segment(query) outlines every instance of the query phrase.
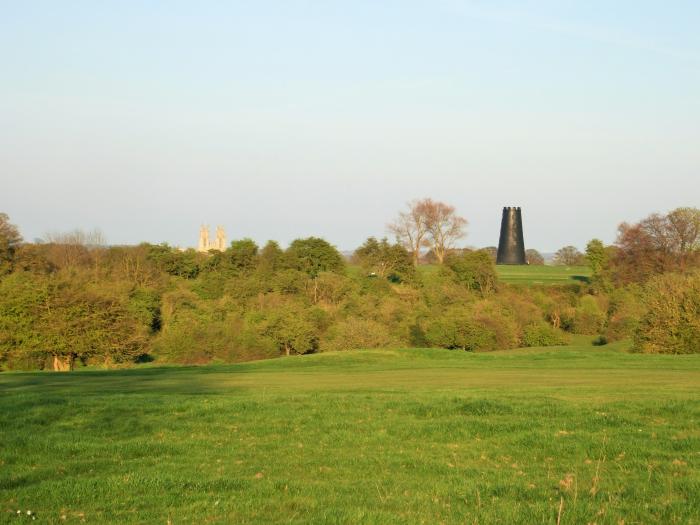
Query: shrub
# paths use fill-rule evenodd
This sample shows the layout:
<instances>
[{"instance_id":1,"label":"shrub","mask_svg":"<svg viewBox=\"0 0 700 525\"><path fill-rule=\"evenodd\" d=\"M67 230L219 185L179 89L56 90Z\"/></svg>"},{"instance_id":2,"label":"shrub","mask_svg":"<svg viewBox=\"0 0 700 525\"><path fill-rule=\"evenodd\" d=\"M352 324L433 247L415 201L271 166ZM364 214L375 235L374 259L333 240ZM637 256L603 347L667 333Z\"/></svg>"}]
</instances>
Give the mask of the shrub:
<instances>
[{"instance_id":1,"label":"shrub","mask_svg":"<svg viewBox=\"0 0 700 525\"><path fill-rule=\"evenodd\" d=\"M538 347L555 346L568 344L570 338L563 332L544 322L540 322L527 325L523 332L523 346L530 347Z\"/></svg>"},{"instance_id":2,"label":"shrub","mask_svg":"<svg viewBox=\"0 0 700 525\"><path fill-rule=\"evenodd\" d=\"M562 328L576 334L593 335L599 334L603 327L606 319L605 312L600 307L596 298L590 295L586 295L580 298L579 306L566 308L562 313Z\"/></svg>"},{"instance_id":3,"label":"shrub","mask_svg":"<svg viewBox=\"0 0 700 525\"><path fill-rule=\"evenodd\" d=\"M608 310L607 319L603 334L606 340L610 342L625 339L632 338L645 311L641 296L641 289L634 285L615 290L610 297L610 304Z\"/></svg>"},{"instance_id":4,"label":"shrub","mask_svg":"<svg viewBox=\"0 0 700 525\"><path fill-rule=\"evenodd\" d=\"M453 349L460 349L468 351L480 351L497 349L496 335L478 322L468 313L461 311L451 311L429 321L425 335L426 341L432 346Z\"/></svg>"},{"instance_id":5,"label":"shrub","mask_svg":"<svg viewBox=\"0 0 700 525\"><path fill-rule=\"evenodd\" d=\"M520 338L520 330L509 306L491 298L490 300L483 300L473 305L472 310L472 314L475 321L483 328L493 334L495 344L494 347L488 349L504 349L515 348L519 346Z\"/></svg>"},{"instance_id":6,"label":"shrub","mask_svg":"<svg viewBox=\"0 0 700 525\"><path fill-rule=\"evenodd\" d=\"M372 320L361 319L353 317L343 321L331 327L321 344L321 351L333 351L387 347L396 346L396 342L385 325Z\"/></svg>"},{"instance_id":7,"label":"shrub","mask_svg":"<svg viewBox=\"0 0 700 525\"><path fill-rule=\"evenodd\" d=\"M453 272L453 277L456 282L471 290L480 292L482 294L488 294L494 290L497 279L494 264L488 253L481 251L464 251L458 254L452 253L448 255L445 261L445 265Z\"/></svg>"},{"instance_id":8,"label":"shrub","mask_svg":"<svg viewBox=\"0 0 700 525\"><path fill-rule=\"evenodd\" d=\"M634 334L634 351L648 353L666 353L677 354L700 353L700 272L690 275L667 274L652 279L645 288L642 298L646 311Z\"/></svg>"}]
</instances>

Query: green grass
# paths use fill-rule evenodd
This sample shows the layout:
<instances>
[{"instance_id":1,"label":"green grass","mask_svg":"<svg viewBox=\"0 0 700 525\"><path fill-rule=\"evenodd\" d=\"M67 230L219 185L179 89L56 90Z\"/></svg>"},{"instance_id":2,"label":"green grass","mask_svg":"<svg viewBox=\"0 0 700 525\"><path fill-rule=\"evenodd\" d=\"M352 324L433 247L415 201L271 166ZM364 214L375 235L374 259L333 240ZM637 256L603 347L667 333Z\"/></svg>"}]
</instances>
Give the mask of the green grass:
<instances>
[{"instance_id":1,"label":"green grass","mask_svg":"<svg viewBox=\"0 0 700 525\"><path fill-rule=\"evenodd\" d=\"M37 523L555 523L561 508L561 523L699 523L700 514L700 356L629 355L619 346L593 347L581 342L575 346L478 354L441 350L376 350L297 357L234 365L199 367L149 367L117 371L88 370L70 374L18 373L0 374L0 522L19 523L32 520L15 516L17 509L36 511Z\"/></svg>"},{"instance_id":2,"label":"green grass","mask_svg":"<svg viewBox=\"0 0 700 525\"><path fill-rule=\"evenodd\" d=\"M517 284L548 284L572 284L578 282L587 282L590 277L590 267L584 266L522 265L497 265L496 270L499 280L506 283ZM418 270L420 274L429 275L439 271L440 265L419 265ZM362 269L355 265L348 265L350 275L356 276L362 274Z\"/></svg>"},{"instance_id":3,"label":"green grass","mask_svg":"<svg viewBox=\"0 0 700 525\"><path fill-rule=\"evenodd\" d=\"M571 284L577 282L587 282L590 277L590 269L586 266L556 266L542 265L538 266L534 265L530 266L498 265L496 268L498 276L501 281L509 283L532 284Z\"/></svg>"}]
</instances>

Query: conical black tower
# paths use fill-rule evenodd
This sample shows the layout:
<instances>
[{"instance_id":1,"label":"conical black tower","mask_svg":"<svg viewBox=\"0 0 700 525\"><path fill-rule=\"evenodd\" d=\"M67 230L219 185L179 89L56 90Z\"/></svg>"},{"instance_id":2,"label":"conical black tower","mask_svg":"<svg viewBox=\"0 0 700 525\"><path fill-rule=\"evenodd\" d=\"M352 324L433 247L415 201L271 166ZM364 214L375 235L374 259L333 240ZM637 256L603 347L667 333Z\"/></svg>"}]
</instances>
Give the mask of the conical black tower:
<instances>
[{"instance_id":1,"label":"conical black tower","mask_svg":"<svg viewBox=\"0 0 700 525\"><path fill-rule=\"evenodd\" d=\"M497 264L523 265L527 264L525 253L523 232L521 211L521 207L504 207L503 211L499 242L497 254Z\"/></svg>"}]
</instances>

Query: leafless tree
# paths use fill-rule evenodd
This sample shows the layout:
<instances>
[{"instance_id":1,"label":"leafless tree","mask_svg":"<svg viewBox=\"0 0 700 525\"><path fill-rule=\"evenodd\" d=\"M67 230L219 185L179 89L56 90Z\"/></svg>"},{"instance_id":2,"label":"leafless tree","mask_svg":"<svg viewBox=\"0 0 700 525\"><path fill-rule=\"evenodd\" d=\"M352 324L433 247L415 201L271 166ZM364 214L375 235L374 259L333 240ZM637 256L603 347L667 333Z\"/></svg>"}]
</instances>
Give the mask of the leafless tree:
<instances>
[{"instance_id":1,"label":"leafless tree","mask_svg":"<svg viewBox=\"0 0 700 525\"><path fill-rule=\"evenodd\" d=\"M557 251L554 257L553 261L555 265L564 266L576 266L585 264L585 260L583 255L575 246L565 246Z\"/></svg>"},{"instance_id":2,"label":"leafless tree","mask_svg":"<svg viewBox=\"0 0 700 525\"><path fill-rule=\"evenodd\" d=\"M401 212L395 222L391 223L387 226L388 231L395 235L398 243L400 243L411 253L414 265L417 266L420 257L421 249L428 246L426 236L428 232L426 221L421 204L424 201L415 200L408 204L408 211Z\"/></svg>"},{"instance_id":3,"label":"leafless tree","mask_svg":"<svg viewBox=\"0 0 700 525\"><path fill-rule=\"evenodd\" d=\"M105 242L104 237L101 231L97 229L88 232L78 229L65 233L53 232L47 233L45 237L50 247L49 252L51 261L60 268L81 265L85 266L92 262L94 262Z\"/></svg>"},{"instance_id":4,"label":"leafless tree","mask_svg":"<svg viewBox=\"0 0 700 525\"><path fill-rule=\"evenodd\" d=\"M425 199L419 202L418 208L419 212L424 218L432 251L435 255L439 264L443 264L445 256L450 249L454 247L454 243L465 236L465 228L467 224L467 220L456 214L455 207L448 204L430 199Z\"/></svg>"},{"instance_id":5,"label":"leafless tree","mask_svg":"<svg viewBox=\"0 0 700 525\"><path fill-rule=\"evenodd\" d=\"M454 245L455 241L465 236L464 229L467 224L466 219L457 215L454 207L442 202L427 199L415 200L408 204L408 211L400 213L398 219L388 226L389 231L394 234L399 242L412 254L414 265L417 265L420 258L422 248L429 247L438 262L442 264L447 253Z\"/></svg>"}]
</instances>

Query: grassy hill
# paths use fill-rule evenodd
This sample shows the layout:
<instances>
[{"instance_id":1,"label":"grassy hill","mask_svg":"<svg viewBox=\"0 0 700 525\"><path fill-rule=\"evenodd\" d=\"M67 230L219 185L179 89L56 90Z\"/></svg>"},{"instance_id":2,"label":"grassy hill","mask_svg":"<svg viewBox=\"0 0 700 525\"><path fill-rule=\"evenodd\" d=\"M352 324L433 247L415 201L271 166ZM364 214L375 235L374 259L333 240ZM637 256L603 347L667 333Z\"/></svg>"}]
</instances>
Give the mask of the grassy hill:
<instances>
[{"instance_id":1,"label":"grassy hill","mask_svg":"<svg viewBox=\"0 0 700 525\"><path fill-rule=\"evenodd\" d=\"M89 370L68 374L22 373L0 374L0 520L19 524L17 509L34 511L40 523L502 523L652 523L698 523L700 516L700 356L628 355L621 346L595 347L582 340L573 346L477 354L433 349L375 350L325 354L223 366L141 368L118 371Z\"/></svg>"},{"instance_id":2,"label":"grassy hill","mask_svg":"<svg viewBox=\"0 0 700 525\"><path fill-rule=\"evenodd\" d=\"M588 280L590 276L590 268L586 266L551 266L547 265L531 266L521 266L499 265L496 268L499 279L504 282L526 284L566 284Z\"/></svg>"},{"instance_id":3,"label":"grassy hill","mask_svg":"<svg viewBox=\"0 0 700 525\"><path fill-rule=\"evenodd\" d=\"M496 268L497 275L502 282L518 284L569 284L577 282L586 281L590 278L590 268L586 266L569 266L533 265L513 266L515 265L498 265ZM438 271L440 267L437 265L419 265L418 272L425 274L430 274ZM362 269L356 265L349 265L348 267L350 274L355 275L362 273Z\"/></svg>"}]
</instances>

